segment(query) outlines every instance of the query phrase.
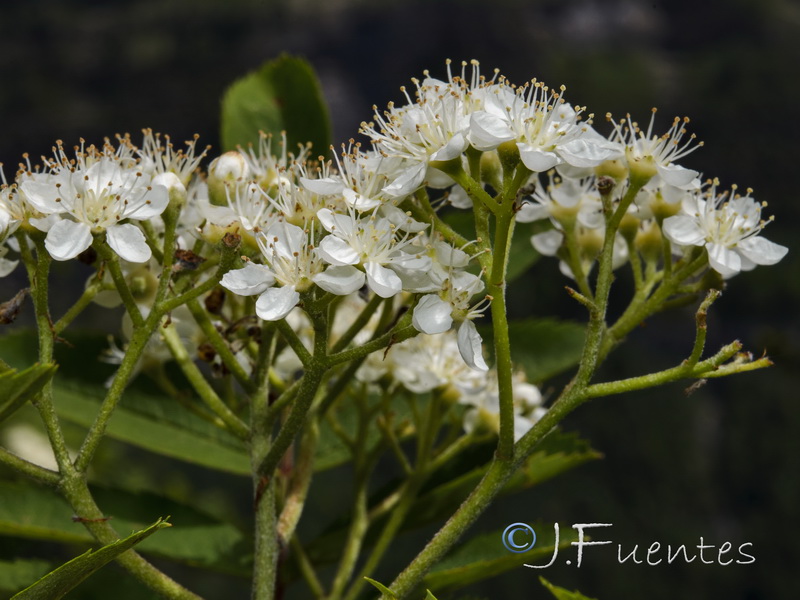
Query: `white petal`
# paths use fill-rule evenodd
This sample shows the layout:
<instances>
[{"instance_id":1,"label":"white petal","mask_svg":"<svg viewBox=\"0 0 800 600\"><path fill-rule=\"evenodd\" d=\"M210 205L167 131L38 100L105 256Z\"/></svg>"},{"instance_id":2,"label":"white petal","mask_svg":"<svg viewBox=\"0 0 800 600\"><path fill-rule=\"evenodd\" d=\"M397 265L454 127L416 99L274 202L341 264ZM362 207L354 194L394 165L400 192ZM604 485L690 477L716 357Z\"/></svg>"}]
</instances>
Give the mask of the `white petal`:
<instances>
[{"instance_id":1,"label":"white petal","mask_svg":"<svg viewBox=\"0 0 800 600\"><path fill-rule=\"evenodd\" d=\"M326 291L338 295L347 295L352 293L363 287L365 280L365 274L354 266L344 265L346 266L331 266L323 272L317 274L313 277L313 281L321 288Z\"/></svg>"},{"instance_id":2,"label":"white petal","mask_svg":"<svg viewBox=\"0 0 800 600\"><path fill-rule=\"evenodd\" d=\"M79 223L66 219L62 219L51 227L48 232L45 242L46 248L54 260L62 261L67 260L75 257L89 247L92 242L92 236L90 228L86 223Z\"/></svg>"},{"instance_id":3,"label":"white petal","mask_svg":"<svg viewBox=\"0 0 800 600\"><path fill-rule=\"evenodd\" d=\"M443 300L437 295L433 294L429 294L422 297L414 309L412 322L415 328L422 333L431 334L442 333L449 330L452 325L452 316L451 318L452 307L450 303Z\"/></svg>"},{"instance_id":4,"label":"white petal","mask_svg":"<svg viewBox=\"0 0 800 600\"><path fill-rule=\"evenodd\" d=\"M342 194L347 205L359 211L367 211L372 209L381 204L380 199L370 198L362 195L349 188L342 190Z\"/></svg>"},{"instance_id":5,"label":"white petal","mask_svg":"<svg viewBox=\"0 0 800 600\"><path fill-rule=\"evenodd\" d=\"M133 224L128 223L120 225L114 225L106 229L106 239L110 247L124 260L135 263L143 263L148 261L152 255L150 247L146 243L145 237L141 230Z\"/></svg>"},{"instance_id":6,"label":"white petal","mask_svg":"<svg viewBox=\"0 0 800 600\"><path fill-rule=\"evenodd\" d=\"M427 186L436 189L445 189L453 186L454 180L444 172L438 169L429 166L426 171L424 184Z\"/></svg>"},{"instance_id":7,"label":"white petal","mask_svg":"<svg viewBox=\"0 0 800 600\"><path fill-rule=\"evenodd\" d=\"M54 184L40 181L36 181L26 180L19 186L24 195L26 200L37 210L46 215L63 213L67 210L63 202L54 201L60 196L59 191Z\"/></svg>"},{"instance_id":8,"label":"white petal","mask_svg":"<svg viewBox=\"0 0 800 600\"><path fill-rule=\"evenodd\" d=\"M244 268L230 271L225 274L220 282L223 287L238 295L244 296L259 295L275 283L275 277L271 270L266 266L250 262L248 262Z\"/></svg>"},{"instance_id":9,"label":"white petal","mask_svg":"<svg viewBox=\"0 0 800 600\"><path fill-rule=\"evenodd\" d=\"M299 178L302 187L314 193L321 195L334 195L342 193L345 184L340 180L333 178L311 179L303 177Z\"/></svg>"},{"instance_id":10,"label":"white petal","mask_svg":"<svg viewBox=\"0 0 800 600\"><path fill-rule=\"evenodd\" d=\"M685 215L675 215L664 220L662 228L663 233L667 239L676 244L688 246L688 245L701 246L705 244L705 233L695 218Z\"/></svg>"},{"instance_id":11,"label":"white petal","mask_svg":"<svg viewBox=\"0 0 800 600\"><path fill-rule=\"evenodd\" d=\"M268 321L276 321L284 318L297 304L300 298L299 294L293 286L271 287L259 297L256 303L256 313L262 319Z\"/></svg>"},{"instance_id":12,"label":"white petal","mask_svg":"<svg viewBox=\"0 0 800 600\"><path fill-rule=\"evenodd\" d=\"M366 271L368 285L377 295L383 298L388 298L394 296L402 290L402 282L398 275L391 270L377 263L372 262L368 262L364 265Z\"/></svg>"},{"instance_id":13,"label":"white petal","mask_svg":"<svg viewBox=\"0 0 800 600\"><path fill-rule=\"evenodd\" d=\"M541 254L547 256L554 256L561 246L563 239L563 234L557 230L550 230L545 232L533 235L531 238L531 242L534 248Z\"/></svg>"},{"instance_id":14,"label":"white petal","mask_svg":"<svg viewBox=\"0 0 800 600\"><path fill-rule=\"evenodd\" d=\"M452 188L447 196L448 202L455 207L461 209L471 209L473 205L472 201L469 197L464 189L460 186L457 185Z\"/></svg>"},{"instance_id":15,"label":"white petal","mask_svg":"<svg viewBox=\"0 0 800 600\"><path fill-rule=\"evenodd\" d=\"M317 216L320 222L327 231L331 232L335 232L341 236L348 236L352 234L354 227L353 220L350 216L332 212L330 209L324 208L317 211Z\"/></svg>"},{"instance_id":16,"label":"white petal","mask_svg":"<svg viewBox=\"0 0 800 600\"><path fill-rule=\"evenodd\" d=\"M772 242L766 239L759 237L750 237L738 243L737 247L740 253L757 265L773 265L780 261L788 252L788 248Z\"/></svg>"},{"instance_id":17,"label":"white petal","mask_svg":"<svg viewBox=\"0 0 800 600\"><path fill-rule=\"evenodd\" d=\"M706 246L708 253L710 266L725 278L731 277L741 271L741 260L739 255L734 251L719 244L709 243Z\"/></svg>"},{"instance_id":18,"label":"white petal","mask_svg":"<svg viewBox=\"0 0 800 600\"><path fill-rule=\"evenodd\" d=\"M659 174L666 183L683 189L687 189L693 187L693 181L700 174L696 171L672 164L670 165L661 165L657 164L657 169Z\"/></svg>"},{"instance_id":19,"label":"white petal","mask_svg":"<svg viewBox=\"0 0 800 600\"><path fill-rule=\"evenodd\" d=\"M3 258L0 258L0 277L4 277L11 273L16 267L19 261L15 260L14 261Z\"/></svg>"},{"instance_id":20,"label":"white petal","mask_svg":"<svg viewBox=\"0 0 800 600\"><path fill-rule=\"evenodd\" d=\"M425 179L425 175L427 170L427 165L424 163L418 163L405 169L400 176L395 179L392 183L383 188L383 192L394 198L399 198L407 196L421 187Z\"/></svg>"},{"instance_id":21,"label":"white petal","mask_svg":"<svg viewBox=\"0 0 800 600\"><path fill-rule=\"evenodd\" d=\"M442 241L436 241L433 243L437 260L444 266L460 268L464 268L470 263L470 255L465 252L450 245Z\"/></svg>"},{"instance_id":22,"label":"white petal","mask_svg":"<svg viewBox=\"0 0 800 600\"><path fill-rule=\"evenodd\" d=\"M462 133L457 133L441 148L430 156L430 160L441 161L451 160L461 155L466 149L468 145L466 138Z\"/></svg>"},{"instance_id":23,"label":"white petal","mask_svg":"<svg viewBox=\"0 0 800 600\"><path fill-rule=\"evenodd\" d=\"M484 151L491 150L498 147L501 143L515 139L515 133L509 126L507 120L483 111L478 111L470 115L470 119L469 140L473 147L479 150Z\"/></svg>"},{"instance_id":24,"label":"white petal","mask_svg":"<svg viewBox=\"0 0 800 600\"><path fill-rule=\"evenodd\" d=\"M536 147L530 144L518 143L517 145L519 149L521 160L525 166L534 172L544 172L554 167L562 161L555 153L543 151Z\"/></svg>"},{"instance_id":25,"label":"white petal","mask_svg":"<svg viewBox=\"0 0 800 600\"><path fill-rule=\"evenodd\" d=\"M474 324L471 320L465 320L459 325L457 335L457 341L460 353L465 362L470 368L481 371L488 371L488 367L485 362L482 353L482 340Z\"/></svg>"},{"instance_id":26,"label":"white petal","mask_svg":"<svg viewBox=\"0 0 800 600\"><path fill-rule=\"evenodd\" d=\"M518 441L533 427L534 423L533 421L523 416L515 414L514 417L514 437L515 441Z\"/></svg>"},{"instance_id":27,"label":"white petal","mask_svg":"<svg viewBox=\"0 0 800 600\"><path fill-rule=\"evenodd\" d=\"M570 165L574 167L591 167L596 166L605 161L620 155L619 150L606 144L604 139L600 143L582 138L578 138L559 146L557 151L563 159Z\"/></svg>"},{"instance_id":28,"label":"white petal","mask_svg":"<svg viewBox=\"0 0 800 600\"><path fill-rule=\"evenodd\" d=\"M138 220L145 220L160 215L166 208L169 202L169 191L164 185L153 185L151 189L145 191L138 201L124 208L120 216L122 218L130 218Z\"/></svg>"},{"instance_id":29,"label":"white petal","mask_svg":"<svg viewBox=\"0 0 800 600\"><path fill-rule=\"evenodd\" d=\"M331 265L339 266L359 264L360 260L360 254L355 250L345 241L333 235L329 235L322 239L317 250L320 257Z\"/></svg>"},{"instance_id":30,"label":"white petal","mask_svg":"<svg viewBox=\"0 0 800 600\"><path fill-rule=\"evenodd\" d=\"M273 250L281 257L291 260L296 253L301 251L307 242L307 237L305 232L302 228L284 221L278 221L270 226L265 233L262 239L266 244L268 249Z\"/></svg>"},{"instance_id":31,"label":"white petal","mask_svg":"<svg viewBox=\"0 0 800 600\"><path fill-rule=\"evenodd\" d=\"M524 202L515 215L516 221L520 223L528 223L544 219L549 217L549 212L546 207L538 203L532 202Z\"/></svg>"},{"instance_id":32,"label":"white petal","mask_svg":"<svg viewBox=\"0 0 800 600\"><path fill-rule=\"evenodd\" d=\"M416 221L399 208L390 204L384 204L380 210L381 214L394 226L404 231L415 233L424 230L428 227L427 223Z\"/></svg>"}]
</instances>

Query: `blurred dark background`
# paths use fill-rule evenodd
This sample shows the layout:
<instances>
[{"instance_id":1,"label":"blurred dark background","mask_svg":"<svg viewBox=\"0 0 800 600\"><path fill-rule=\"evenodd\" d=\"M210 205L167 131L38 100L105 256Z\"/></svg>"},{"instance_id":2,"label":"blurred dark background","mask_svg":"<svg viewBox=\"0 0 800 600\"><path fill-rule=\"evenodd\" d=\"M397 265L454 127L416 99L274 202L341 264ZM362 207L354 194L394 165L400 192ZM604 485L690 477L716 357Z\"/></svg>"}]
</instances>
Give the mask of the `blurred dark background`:
<instances>
[{"instance_id":1,"label":"blurred dark background","mask_svg":"<svg viewBox=\"0 0 800 600\"><path fill-rule=\"evenodd\" d=\"M711 349L738 337L757 355L767 350L777 365L770 370L712 382L687 398L681 385L591 403L566 421L566 429L578 429L606 458L492 508L476 527L478 531L516 521L613 522L610 538L630 549L635 544L712 544L753 542L754 565L617 565L615 550L589 549L582 569L561 565L543 573L553 582L602 600L673 599L787 600L800 597L800 580L797 576L800 492L800 347L796 308L800 294L800 258L795 240L800 214L797 190L800 88L800 4L792 0L676 0L661 2L566 0L425 1L303 0L288 2L245 0L145 0L111 3L94 0L31 0L4 4L0 28L0 157L10 176L22 153L47 154L56 138L71 146L81 136L93 143L115 133L151 127L181 141L199 132L202 141L218 147L219 99L230 81L284 51L306 57L318 71L331 110L336 142L355 136L359 122L370 118L372 105L400 99L398 88L426 68L443 77L445 59L479 59L487 72L496 66L515 83L535 77L554 85L567 85L567 100L590 107L602 132L605 112L648 119L651 106L659 106L659 127L665 130L673 115L690 115L690 127L707 145L682 162L710 176L751 188L777 218L764 235L792 249L782 263L733 278L710 318ZM688 354L693 324L689 310L656 317L608 362L601 377L618 378L670 366ZM512 304L517 316L542 315L581 316L566 297L555 264L541 263L527 290L516 290L525 301ZM545 598L535 572L520 568L472 591L494 599ZM0 283L3 298L23 282L19 273Z\"/></svg>"}]
</instances>

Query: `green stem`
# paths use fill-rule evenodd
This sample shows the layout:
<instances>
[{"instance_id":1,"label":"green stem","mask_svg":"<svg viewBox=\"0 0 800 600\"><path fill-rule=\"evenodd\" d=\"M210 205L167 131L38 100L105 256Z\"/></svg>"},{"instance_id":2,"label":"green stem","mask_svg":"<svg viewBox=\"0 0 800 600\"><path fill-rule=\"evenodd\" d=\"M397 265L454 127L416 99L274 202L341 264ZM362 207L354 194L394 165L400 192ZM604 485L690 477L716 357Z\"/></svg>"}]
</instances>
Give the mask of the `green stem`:
<instances>
[{"instance_id":1,"label":"green stem","mask_svg":"<svg viewBox=\"0 0 800 600\"><path fill-rule=\"evenodd\" d=\"M98 293L106 287L100 280L95 280L87 287L79 298L57 322L53 326L53 331L56 336L62 333L66 328L92 301Z\"/></svg>"},{"instance_id":2,"label":"green stem","mask_svg":"<svg viewBox=\"0 0 800 600\"><path fill-rule=\"evenodd\" d=\"M40 483L52 486L57 486L60 481L59 473L55 472L23 459L5 449L0 446L0 463Z\"/></svg>"},{"instance_id":3,"label":"green stem","mask_svg":"<svg viewBox=\"0 0 800 600\"><path fill-rule=\"evenodd\" d=\"M296 534L291 539L291 550L300 571L303 577L307 583L315 598L319 599L323 598L325 594L324 589L316 574L314 567L304 550Z\"/></svg>"},{"instance_id":4,"label":"green stem","mask_svg":"<svg viewBox=\"0 0 800 600\"><path fill-rule=\"evenodd\" d=\"M110 249L101 235L95 238L94 246L100 256L103 260L110 273L115 286L120 296L128 314L133 322L135 329L144 326L144 320L135 299L121 270L117 254Z\"/></svg>"},{"instance_id":5,"label":"green stem","mask_svg":"<svg viewBox=\"0 0 800 600\"><path fill-rule=\"evenodd\" d=\"M137 366L151 336L160 322L160 316L155 312L151 312L143 326L134 329L134 333L126 349L125 355L116 372L114 378L98 413L83 442L74 465L80 472L84 472L89 466L103 436L109 421L130 380L136 372Z\"/></svg>"},{"instance_id":6,"label":"green stem","mask_svg":"<svg viewBox=\"0 0 800 600\"><path fill-rule=\"evenodd\" d=\"M487 292L492 297L491 308L496 370L498 383L500 427L497 454L498 460L509 460L513 457L514 447L514 412L512 383L513 367L511 357L509 330L506 308L506 287L505 276L514 222L512 211L502 213L497 217L493 253L492 269L487 282Z\"/></svg>"},{"instance_id":7,"label":"green stem","mask_svg":"<svg viewBox=\"0 0 800 600\"><path fill-rule=\"evenodd\" d=\"M205 335L208 341L220 357L226 368L231 372L242 387L249 393L255 392L255 386L248 375L231 350L229 345L213 324L207 313L200 304L197 299L193 299L187 302L187 306L201 330Z\"/></svg>"},{"instance_id":8,"label":"green stem","mask_svg":"<svg viewBox=\"0 0 800 600\"><path fill-rule=\"evenodd\" d=\"M277 526L277 534L280 540L284 542L292 539L304 508L314 471L314 458L319 436L319 427L315 419L311 419L306 428L305 434L302 438L295 467L292 472L291 484Z\"/></svg>"},{"instance_id":9,"label":"green stem","mask_svg":"<svg viewBox=\"0 0 800 600\"><path fill-rule=\"evenodd\" d=\"M48 364L53 361L54 340L55 336L49 312L48 292L49 288L49 271L52 260L44 245L41 235L35 240L38 256L34 259L26 237L18 233L21 257L26 267L31 285L31 293L34 304L39 342L39 363ZM52 380L46 383L41 392L32 402L42 418L61 476L72 473L72 463L54 406Z\"/></svg>"},{"instance_id":10,"label":"green stem","mask_svg":"<svg viewBox=\"0 0 800 600\"><path fill-rule=\"evenodd\" d=\"M380 305L385 299L375 294L369 301L345 332L333 345L331 349L331 353L336 353L344 350L362 329L366 326L373 315Z\"/></svg>"},{"instance_id":11,"label":"green stem","mask_svg":"<svg viewBox=\"0 0 800 600\"><path fill-rule=\"evenodd\" d=\"M82 475L63 478L60 489L76 514L83 519L83 524L101 544L110 544L120 539L113 527L105 520L105 516L96 504ZM119 556L116 560L141 582L164 597L174 600L201 600L201 597L188 590L159 570L143 558L137 552L130 550Z\"/></svg>"},{"instance_id":12,"label":"green stem","mask_svg":"<svg viewBox=\"0 0 800 600\"><path fill-rule=\"evenodd\" d=\"M174 325L170 325L161 329L164 341L184 375L197 393L209 409L224 422L228 430L244 441L250 438L250 431L247 425L233 413L229 407L224 403L195 364L185 347Z\"/></svg>"}]
</instances>

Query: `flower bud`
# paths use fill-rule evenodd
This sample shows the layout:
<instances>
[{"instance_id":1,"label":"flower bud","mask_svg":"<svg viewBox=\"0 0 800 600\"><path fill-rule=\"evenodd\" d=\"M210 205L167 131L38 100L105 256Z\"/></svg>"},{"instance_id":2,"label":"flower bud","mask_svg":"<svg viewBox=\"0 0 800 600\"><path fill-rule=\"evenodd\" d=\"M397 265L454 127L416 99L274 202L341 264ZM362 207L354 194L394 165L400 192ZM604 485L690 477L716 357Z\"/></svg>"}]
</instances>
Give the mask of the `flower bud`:
<instances>
[{"instance_id":1,"label":"flower bud","mask_svg":"<svg viewBox=\"0 0 800 600\"><path fill-rule=\"evenodd\" d=\"M481 155L480 162L481 181L488 184L496 190L502 190L502 178L501 161L496 152L492 151L486 151Z\"/></svg>"},{"instance_id":2,"label":"flower bud","mask_svg":"<svg viewBox=\"0 0 800 600\"><path fill-rule=\"evenodd\" d=\"M187 196L187 192L186 188L179 178L173 172L165 172L157 175L153 178L151 186L161 185L167 188L169 195L169 205L176 208L181 208L185 204Z\"/></svg>"},{"instance_id":3,"label":"flower bud","mask_svg":"<svg viewBox=\"0 0 800 600\"><path fill-rule=\"evenodd\" d=\"M661 230L657 223L653 222L648 226L639 230L634 239L634 246L648 262L658 260L662 252L662 235Z\"/></svg>"},{"instance_id":4,"label":"flower bud","mask_svg":"<svg viewBox=\"0 0 800 600\"><path fill-rule=\"evenodd\" d=\"M618 231L629 243L633 241L639 230L639 226L641 222L637 217L629 213L626 213L621 220Z\"/></svg>"},{"instance_id":5,"label":"flower bud","mask_svg":"<svg viewBox=\"0 0 800 600\"><path fill-rule=\"evenodd\" d=\"M504 171L511 173L515 170L520 161L520 153L516 141L512 140L513 141L503 142L497 148L497 153Z\"/></svg>"},{"instance_id":6,"label":"flower bud","mask_svg":"<svg viewBox=\"0 0 800 600\"><path fill-rule=\"evenodd\" d=\"M216 158L210 163L207 183L209 192L209 198L212 204L223 206L227 205L226 185L233 185L237 182L244 181L249 175L250 171L244 156L240 152L234 151L229 151Z\"/></svg>"}]
</instances>

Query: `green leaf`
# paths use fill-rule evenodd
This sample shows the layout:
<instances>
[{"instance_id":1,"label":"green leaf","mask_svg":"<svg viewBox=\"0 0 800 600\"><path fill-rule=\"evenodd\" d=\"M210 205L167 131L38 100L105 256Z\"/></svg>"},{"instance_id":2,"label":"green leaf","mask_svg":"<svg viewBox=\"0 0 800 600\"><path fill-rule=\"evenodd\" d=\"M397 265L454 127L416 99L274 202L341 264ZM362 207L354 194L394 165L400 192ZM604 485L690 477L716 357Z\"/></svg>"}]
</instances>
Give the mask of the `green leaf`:
<instances>
[{"instance_id":1,"label":"green leaf","mask_svg":"<svg viewBox=\"0 0 800 600\"><path fill-rule=\"evenodd\" d=\"M501 493L505 495L529 488L589 461L599 459L601 455L575 433L554 432L543 440L536 451L529 457L507 482ZM483 477L488 467L484 465L469 470L461 475L440 484L420 495L409 512L406 527L416 527L448 517L456 509Z\"/></svg>"},{"instance_id":2,"label":"green leaf","mask_svg":"<svg viewBox=\"0 0 800 600\"><path fill-rule=\"evenodd\" d=\"M575 322L545 318L543 319L528 319L509 323L509 334L513 361L524 368L529 380L539 382L546 380L579 363L585 338L585 326Z\"/></svg>"},{"instance_id":3,"label":"green leaf","mask_svg":"<svg viewBox=\"0 0 800 600\"><path fill-rule=\"evenodd\" d=\"M368 577L364 577L365 580L372 585L381 592L383 596L392 600L397 600L398 597L388 588L379 582L375 580Z\"/></svg>"},{"instance_id":4,"label":"green leaf","mask_svg":"<svg viewBox=\"0 0 800 600\"><path fill-rule=\"evenodd\" d=\"M237 146L258 145L260 131L278 136L283 130L287 133L288 150L296 149L298 144L312 143L315 155L328 155L331 141L331 131L328 112L318 80L311 65L303 59L284 55L274 60L264 63L259 70L251 73L233 83L225 93L222 102L221 125L221 137L223 150L233 150Z\"/></svg>"},{"instance_id":5,"label":"green leaf","mask_svg":"<svg viewBox=\"0 0 800 600\"><path fill-rule=\"evenodd\" d=\"M92 487L92 492L97 502L112 519L110 523L119 532L137 530L153 519L153 514L170 513L173 528L145 541L138 548L143 553L219 572L250 576L252 549L251 541L235 526L204 514L195 508L152 493ZM94 540L85 527L73 519L73 512L66 501L49 489L39 487L27 482L4 483L0 490L0 535L68 543L91 544Z\"/></svg>"},{"instance_id":6,"label":"green leaf","mask_svg":"<svg viewBox=\"0 0 800 600\"><path fill-rule=\"evenodd\" d=\"M39 579L52 569L51 563L47 561L38 559L16 559L12 561L0 561L0 591L11 593L29 586L34 582Z\"/></svg>"},{"instance_id":7,"label":"green leaf","mask_svg":"<svg viewBox=\"0 0 800 600\"><path fill-rule=\"evenodd\" d=\"M105 546L96 550L90 550L66 563L13 597L13 600L57 600L65 595L93 573L98 570L160 529L172 526L167 522L160 519L147 528L132 534L126 538Z\"/></svg>"},{"instance_id":8,"label":"green leaf","mask_svg":"<svg viewBox=\"0 0 800 600\"><path fill-rule=\"evenodd\" d=\"M454 473L447 478L426 488L415 501L406 518L402 531L407 531L447 518L455 511L483 477L487 468L485 464L475 467L473 462L482 449L477 449L476 453L464 455L464 466L449 465L439 473ZM544 439L537 449L510 479L501 493L504 495L526 489L584 463L602 456L575 433L553 432ZM307 550L309 558L315 563L327 563L338 559L348 531L350 516L347 515L334 523L328 530L309 544ZM388 516L376 519L364 541L364 547L368 549L375 541L376 536ZM370 505L374 506L397 485L396 481L394 487L390 487L370 499ZM491 457L491 449L486 455Z\"/></svg>"},{"instance_id":9,"label":"green leaf","mask_svg":"<svg viewBox=\"0 0 800 600\"><path fill-rule=\"evenodd\" d=\"M57 369L56 364L36 364L20 372L7 368L0 373L0 422L6 419L29 400L36 396L44 386L54 375Z\"/></svg>"},{"instance_id":10,"label":"green leaf","mask_svg":"<svg viewBox=\"0 0 800 600\"><path fill-rule=\"evenodd\" d=\"M106 434L109 438L119 440L155 453L220 471L249 476L250 466L247 451L243 443L232 435L188 410L174 399L164 395L145 377L139 377L127 389L109 424ZM104 383L114 368L98 361L87 369L87 361L99 356L109 343L102 335L70 335L71 347L56 345L55 358L59 368L59 377L54 383L54 402L58 415L66 421L87 428L92 424L106 393ZM0 337L0 350L2 357L14 366L21 364L30 364L35 358L37 344L35 333L28 331L19 331Z\"/></svg>"},{"instance_id":11,"label":"green leaf","mask_svg":"<svg viewBox=\"0 0 800 600\"><path fill-rule=\"evenodd\" d=\"M459 547L430 571L426 576L423 582L425 586L436 591L452 591L482 580L493 577L528 563L548 561L554 552L555 537L553 525L537 523L533 526L537 534L536 545L530 550L523 553L513 553L508 551L502 543L503 530L478 535ZM559 548L569 547L571 542L577 540L577 533L573 530L560 531L559 540Z\"/></svg>"},{"instance_id":12,"label":"green leaf","mask_svg":"<svg viewBox=\"0 0 800 600\"><path fill-rule=\"evenodd\" d=\"M161 455L217 470L245 476L250 475L250 464L243 444L180 406L172 399L163 397L153 399L131 390L126 393L121 404L115 410L105 435ZM103 395L103 390L71 382L66 382L55 386L54 391L56 410L61 418L87 428L91 426L98 411Z\"/></svg>"},{"instance_id":13,"label":"green leaf","mask_svg":"<svg viewBox=\"0 0 800 600\"><path fill-rule=\"evenodd\" d=\"M596 600L583 595L577 591L571 592L568 591L563 588L556 586L547 581L543 576L539 578L543 586L549 590L557 600Z\"/></svg>"}]
</instances>

